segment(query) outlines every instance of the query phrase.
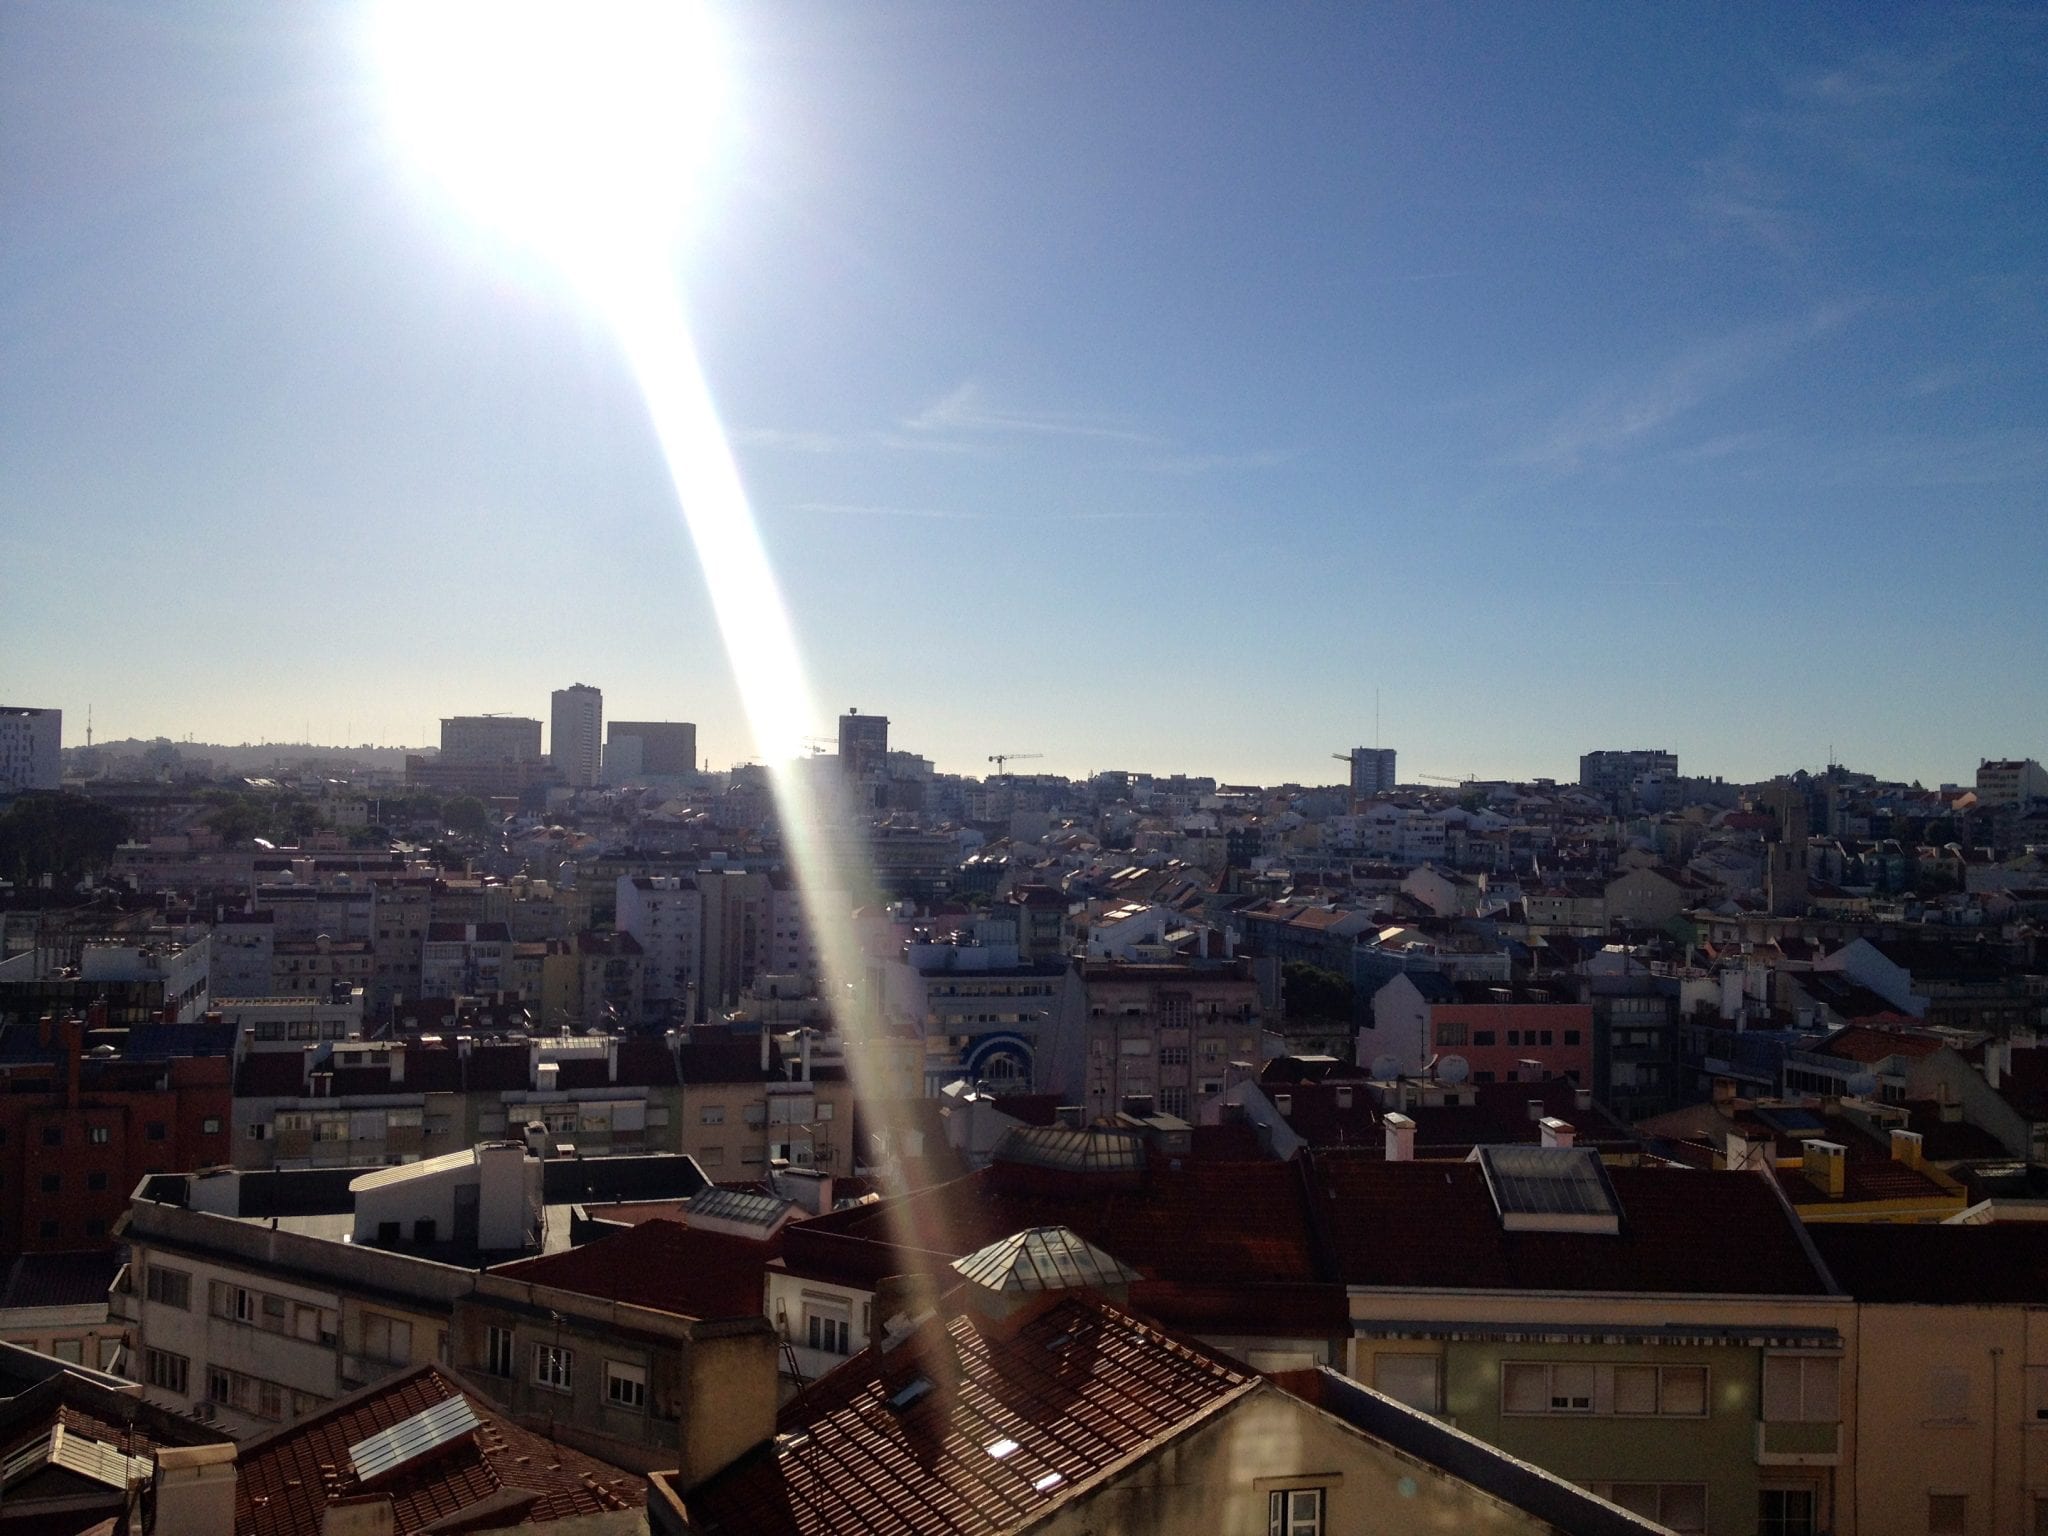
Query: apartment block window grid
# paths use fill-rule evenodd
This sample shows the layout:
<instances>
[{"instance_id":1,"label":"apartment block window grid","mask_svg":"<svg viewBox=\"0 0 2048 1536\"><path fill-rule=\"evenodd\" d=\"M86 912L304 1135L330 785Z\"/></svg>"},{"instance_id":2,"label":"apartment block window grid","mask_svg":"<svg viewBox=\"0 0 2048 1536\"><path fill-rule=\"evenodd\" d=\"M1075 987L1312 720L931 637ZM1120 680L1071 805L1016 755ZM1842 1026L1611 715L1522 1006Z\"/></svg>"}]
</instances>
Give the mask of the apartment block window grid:
<instances>
[{"instance_id":1,"label":"apartment block window grid","mask_svg":"<svg viewBox=\"0 0 2048 1536\"><path fill-rule=\"evenodd\" d=\"M1505 1362L1502 1367L1501 1412L1512 1415L1572 1414L1647 1417L1704 1417L1708 1408L1709 1373L1705 1366L1678 1365L1660 1366L1571 1362Z\"/></svg>"},{"instance_id":2,"label":"apartment block window grid","mask_svg":"<svg viewBox=\"0 0 2048 1536\"><path fill-rule=\"evenodd\" d=\"M533 1349L533 1377L535 1384L547 1390L568 1393L573 1390L574 1351L561 1346L548 1344L534 1344Z\"/></svg>"}]
</instances>

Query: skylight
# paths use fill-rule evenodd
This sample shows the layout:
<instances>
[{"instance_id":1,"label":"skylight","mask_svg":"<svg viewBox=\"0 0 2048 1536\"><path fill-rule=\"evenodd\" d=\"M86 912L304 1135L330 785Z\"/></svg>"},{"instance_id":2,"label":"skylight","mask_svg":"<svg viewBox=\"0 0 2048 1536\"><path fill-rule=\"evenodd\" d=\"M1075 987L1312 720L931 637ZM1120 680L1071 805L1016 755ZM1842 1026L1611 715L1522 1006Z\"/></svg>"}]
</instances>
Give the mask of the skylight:
<instances>
[{"instance_id":1,"label":"skylight","mask_svg":"<svg viewBox=\"0 0 2048 1536\"><path fill-rule=\"evenodd\" d=\"M1618 1234L1620 1223L1620 1207L1597 1153L1589 1149L1533 1146L1487 1146L1475 1151L1504 1230Z\"/></svg>"},{"instance_id":2,"label":"skylight","mask_svg":"<svg viewBox=\"0 0 2048 1536\"><path fill-rule=\"evenodd\" d=\"M366 1485L415 1463L426 1456L470 1436L481 1423L467 1398L451 1397L351 1445L350 1461L358 1482Z\"/></svg>"},{"instance_id":3,"label":"skylight","mask_svg":"<svg viewBox=\"0 0 2048 1536\"><path fill-rule=\"evenodd\" d=\"M905 1411L930 1393L935 1385L928 1377L920 1375L912 1379L887 1399L887 1404L891 1410L900 1413Z\"/></svg>"}]
</instances>

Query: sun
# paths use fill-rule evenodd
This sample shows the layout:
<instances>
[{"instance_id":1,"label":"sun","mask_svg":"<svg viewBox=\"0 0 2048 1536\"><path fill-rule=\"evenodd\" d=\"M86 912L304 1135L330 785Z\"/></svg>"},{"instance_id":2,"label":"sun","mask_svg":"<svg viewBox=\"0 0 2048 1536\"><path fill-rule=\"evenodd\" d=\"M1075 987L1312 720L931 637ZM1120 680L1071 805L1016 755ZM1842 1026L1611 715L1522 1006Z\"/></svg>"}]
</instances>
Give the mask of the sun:
<instances>
[{"instance_id":1,"label":"sun","mask_svg":"<svg viewBox=\"0 0 2048 1536\"><path fill-rule=\"evenodd\" d=\"M435 176L449 200L476 222L562 266L579 284L601 284L622 269L665 258L685 229L725 116L728 75L722 38L703 4L688 0L388 0L373 15L372 45L386 98L386 115L408 161Z\"/></svg>"}]
</instances>

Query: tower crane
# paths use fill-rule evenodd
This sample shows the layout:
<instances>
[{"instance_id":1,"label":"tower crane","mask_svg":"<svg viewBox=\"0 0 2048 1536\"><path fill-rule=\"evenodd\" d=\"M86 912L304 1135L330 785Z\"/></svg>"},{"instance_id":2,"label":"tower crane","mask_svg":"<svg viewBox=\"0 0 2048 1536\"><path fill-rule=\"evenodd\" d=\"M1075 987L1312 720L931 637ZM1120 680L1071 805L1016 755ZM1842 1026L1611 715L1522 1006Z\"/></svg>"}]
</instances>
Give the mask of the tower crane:
<instances>
[{"instance_id":1,"label":"tower crane","mask_svg":"<svg viewBox=\"0 0 2048 1536\"><path fill-rule=\"evenodd\" d=\"M1007 761L1041 758L1043 754L1033 752L993 753L987 760L996 765L998 775L1003 775Z\"/></svg>"}]
</instances>

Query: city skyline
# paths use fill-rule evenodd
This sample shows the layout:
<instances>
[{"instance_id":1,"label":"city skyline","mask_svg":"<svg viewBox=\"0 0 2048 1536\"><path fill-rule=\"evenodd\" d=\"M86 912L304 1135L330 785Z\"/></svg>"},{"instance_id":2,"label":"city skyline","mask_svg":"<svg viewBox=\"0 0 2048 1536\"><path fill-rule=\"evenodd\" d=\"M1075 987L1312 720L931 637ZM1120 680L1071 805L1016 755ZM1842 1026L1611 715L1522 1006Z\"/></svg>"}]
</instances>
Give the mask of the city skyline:
<instances>
[{"instance_id":1,"label":"city skyline","mask_svg":"<svg viewBox=\"0 0 2048 1536\"><path fill-rule=\"evenodd\" d=\"M892 716L901 745L964 773L1005 752L1070 775L1111 767L1312 783L1332 753L1377 740L1400 751L1401 774L1571 778L1581 751L1654 743L1692 769L1746 780L1837 759L1902 780L1965 781L1979 757L2042 755L2025 722L2048 718L2048 629L2032 588L2047 561L2041 159L2031 91L2045 57L2042 16L1898 6L1725 16L1507 10L1249 13L1226 8L839 11L796 5L718 13L730 40L734 119L680 281L811 670L819 736L848 702ZM714 767L755 755L638 398L614 349L557 280L456 225L389 144L362 37L363 9L15 9L0 19L0 203L16 236L0 252L0 516L8 530L0 696L64 709L74 745L92 708L99 734L429 741L438 715L507 708L544 717L548 692L589 677L616 719L693 719Z\"/></svg>"}]
</instances>

